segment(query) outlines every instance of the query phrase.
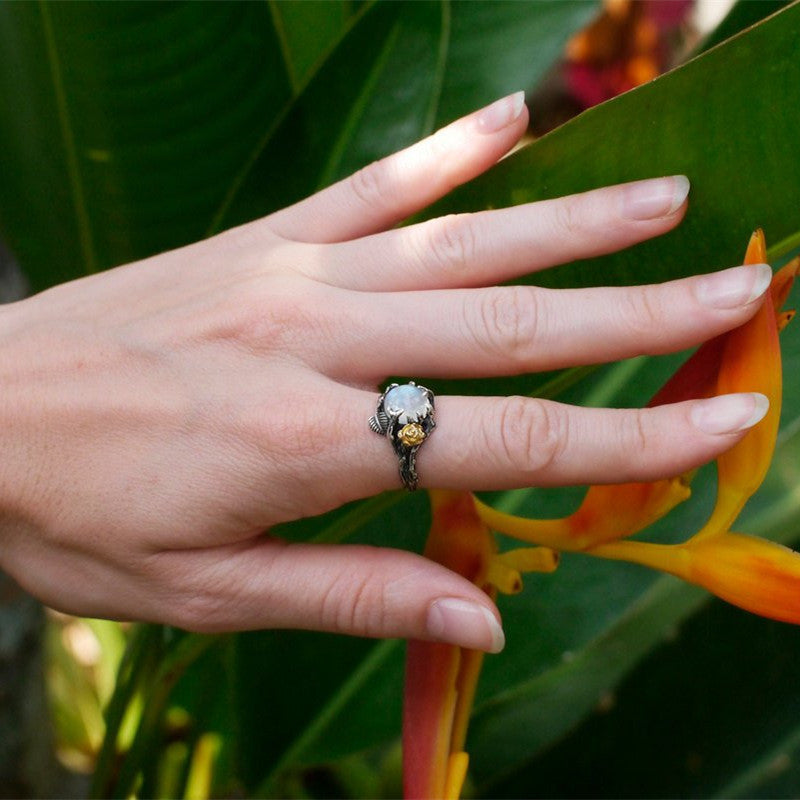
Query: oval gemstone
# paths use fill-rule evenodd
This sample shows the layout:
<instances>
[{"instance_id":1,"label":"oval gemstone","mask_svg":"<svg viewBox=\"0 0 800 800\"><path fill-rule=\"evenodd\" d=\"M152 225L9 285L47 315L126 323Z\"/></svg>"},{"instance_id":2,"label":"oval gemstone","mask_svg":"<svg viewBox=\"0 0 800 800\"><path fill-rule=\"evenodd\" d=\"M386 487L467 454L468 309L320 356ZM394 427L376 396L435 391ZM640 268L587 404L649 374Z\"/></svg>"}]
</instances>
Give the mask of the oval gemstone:
<instances>
[{"instance_id":1,"label":"oval gemstone","mask_svg":"<svg viewBox=\"0 0 800 800\"><path fill-rule=\"evenodd\" d=\"M409 384L403 384L388 391L384 400L384 407L391 416L398 416L401 424L418 421L430 411L431 407L426 393L419 387Z\"/></svg>"}]
</instances>

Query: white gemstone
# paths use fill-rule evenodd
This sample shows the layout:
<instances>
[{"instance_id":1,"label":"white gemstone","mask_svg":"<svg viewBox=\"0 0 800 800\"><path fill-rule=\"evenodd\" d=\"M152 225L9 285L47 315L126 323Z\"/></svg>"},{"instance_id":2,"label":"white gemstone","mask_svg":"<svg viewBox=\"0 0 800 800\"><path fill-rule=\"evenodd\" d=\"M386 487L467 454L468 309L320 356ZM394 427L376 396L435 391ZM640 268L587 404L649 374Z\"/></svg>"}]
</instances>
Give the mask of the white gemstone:
<instances>
[{"instance_id":1,"label":"white gemstone","mask_svg":"<svg viewBox=\"0 0 800 800\"><path fill-rule=\"evenodd\" d=\"M397 416L401 424L418 421L430 411L430 404L426 393L421 388L408 384L395 387L387 392L384 401L384 406L389 416Z\"/></svg>"}]
</instances>

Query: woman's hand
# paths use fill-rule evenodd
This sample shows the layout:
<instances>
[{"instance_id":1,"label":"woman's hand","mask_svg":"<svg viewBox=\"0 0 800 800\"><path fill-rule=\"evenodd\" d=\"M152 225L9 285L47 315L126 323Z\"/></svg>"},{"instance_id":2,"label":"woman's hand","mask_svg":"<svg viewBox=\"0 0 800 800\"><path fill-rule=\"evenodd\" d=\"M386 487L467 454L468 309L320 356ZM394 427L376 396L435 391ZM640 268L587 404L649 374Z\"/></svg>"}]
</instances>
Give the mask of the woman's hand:
<instances>
[{"instance_id":1,"label":"woman's hand","mask_svg":"<svg viewBox=\"0 0 800 800\"><path fill-rule=\"evenodd\" d=\"M401 486L392 447L367 427L386 376L435 377L508 375L682 349L742 323L753 314L767 285L769 269L747 266L655 286L557 291L495 284L555 264L609 252L667 231L683 217L688 181L667 177L501 210L446 217L395 230L396 223L493 165L524 133L527 117L521 94L505 98L292 207L197 244L58 287L0 310L0 448L0 561L23 586L48 604L71 613L163 622L201 631L270 627L312 628L363 635L434 638L484 650L503 647L497 611L482 591L436 564L408 552L365 547L286 544L264 533L277 523L323 512L343 503ZM418 454L421 485L477 489L649 479L676 474L718 456L763 414L757 395L739 395L643 410L585 409L520 397L438 397L436 433Z\"/></svg>"}]
</instances>

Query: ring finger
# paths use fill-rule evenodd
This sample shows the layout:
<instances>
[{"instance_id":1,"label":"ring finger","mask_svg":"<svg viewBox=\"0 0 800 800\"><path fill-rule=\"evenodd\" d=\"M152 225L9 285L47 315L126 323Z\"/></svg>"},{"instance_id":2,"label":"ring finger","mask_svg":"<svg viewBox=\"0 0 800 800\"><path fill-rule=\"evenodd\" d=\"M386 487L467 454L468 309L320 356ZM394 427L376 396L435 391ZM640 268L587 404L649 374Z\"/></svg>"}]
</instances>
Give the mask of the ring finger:
<instances>
[{"instance_id":1,"label":"ring finger","mask_svg":"<svg viewBox=\"0 0 800 800\"><path fill-rule=\"evenodd\" d=\"M763 395L745 392L642 409L604 409L575 407L549 401L520 397L496 398L446 397L436 399L436 429L429 442L424 443L418 454L420 486L465 489L500 489L541 486L648 481L677 475L713 459L730 447L767 413L768 403ZM361 425L363 449L351 476L358 488L355 496L399 486L397 461L388 443L369 431L364 420L356 419L356 409L374 411L375 399L363 394L361 402L350 404L354 416L351 425Z\"/></svg>"}]
</instances>

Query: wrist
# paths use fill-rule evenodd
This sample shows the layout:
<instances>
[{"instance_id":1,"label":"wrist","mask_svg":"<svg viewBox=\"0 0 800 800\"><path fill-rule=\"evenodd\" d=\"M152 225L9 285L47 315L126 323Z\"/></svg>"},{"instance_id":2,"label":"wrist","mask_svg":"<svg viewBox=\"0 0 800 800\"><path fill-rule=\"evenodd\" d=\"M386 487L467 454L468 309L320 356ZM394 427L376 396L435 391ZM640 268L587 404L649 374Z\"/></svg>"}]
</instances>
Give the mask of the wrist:
<instances>
[{"instance_id":1,"label":"wrist","mask_svg":"<svg viewBox=\"0 0 800 800\"><path fill-rule=\"evenodd\" d=\"M30 367L30 352L26 346L25 325L23 318L26 312L26 301L19 301L0 306L0 567L4 567L4 552L11 533L27 515L22 499L28 494L24 486L28 468L22 447L25 437L21 433L19 423L26 404L25 394L30 401L30 385L26 389L25 367Z\"/></svg>"}]
</instances>

